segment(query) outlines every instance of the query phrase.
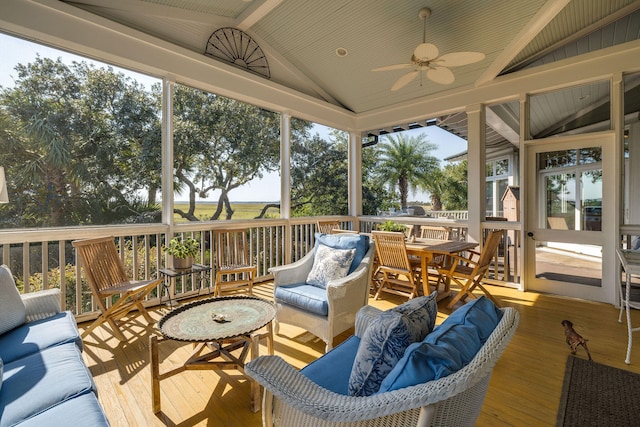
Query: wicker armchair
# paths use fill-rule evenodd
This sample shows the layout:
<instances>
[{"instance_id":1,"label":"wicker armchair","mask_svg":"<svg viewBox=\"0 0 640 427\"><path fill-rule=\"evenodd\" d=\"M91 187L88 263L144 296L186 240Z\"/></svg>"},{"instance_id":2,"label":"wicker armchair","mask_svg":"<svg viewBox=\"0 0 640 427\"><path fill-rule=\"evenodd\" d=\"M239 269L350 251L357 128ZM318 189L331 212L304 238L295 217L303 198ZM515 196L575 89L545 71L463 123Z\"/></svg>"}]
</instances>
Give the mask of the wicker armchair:
<instances>
[{"instance_id":1,"label":"wicker armchair","mask_svg":"<svg viewBox=\"0 0 640 427\"><path fill-rule=\"evenodd\" d=\"M356 315L359 309L368 303L368 292L371 274L372 259L375 253L375 246L370 242L368 250L355 270L343 278L330 281L327 285L325 296L328 308L328 314L324 316L314 313L299 307L281 302L277 296L277 287L304 282L314 263L314 251L310 251L307 255L294 263L268 269L274 276L274 299L277 309L274 332L279 334L279 324L283 323L301 327L323 340L326 344L326 351L331 350L334 337L354 326Z\"/></svg>"},{"instance_id":2,"label":"wicker armchair","mask_svg":"<svg viewBox=\"0 0 640 427\"><path fill-rule=\"evenodd\" d=\"M459 371L438 380L366 397L355 397L338 394L327 390L314 383L278 356L262 356L245 365L245 372L265 387L263 403L263 426L270 426L383 426L473 426L481 410L493 368L515 332L520 317L514 308L502 308L503 316L493 332L471 362ZM361 336L368 325L380 311L369 305L359 311L356 323L356 335Z\"/></svg>"}]
</instances>

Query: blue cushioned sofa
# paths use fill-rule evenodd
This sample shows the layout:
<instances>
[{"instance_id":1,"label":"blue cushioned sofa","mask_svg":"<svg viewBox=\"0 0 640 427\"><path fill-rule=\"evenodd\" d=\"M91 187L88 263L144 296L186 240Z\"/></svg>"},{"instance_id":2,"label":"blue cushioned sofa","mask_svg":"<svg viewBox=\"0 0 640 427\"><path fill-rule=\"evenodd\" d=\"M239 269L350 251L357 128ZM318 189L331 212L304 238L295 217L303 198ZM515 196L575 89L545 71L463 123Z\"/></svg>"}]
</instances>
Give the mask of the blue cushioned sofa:
<instances>
[{"instance_id":1,"label":"blue cushioned sofa","mask_svg":"<svg viewBox=\"0 0 640 427\"><path fill-rule=\"evenodd\" d=\"M0 267L0 427L15 426L109 426L108 421L98 401L94 381L82 358L82 342L72 312L60 312L60 293L57 288L19 296L10 270L5 266Z\"/></svg>"}]
</instances>

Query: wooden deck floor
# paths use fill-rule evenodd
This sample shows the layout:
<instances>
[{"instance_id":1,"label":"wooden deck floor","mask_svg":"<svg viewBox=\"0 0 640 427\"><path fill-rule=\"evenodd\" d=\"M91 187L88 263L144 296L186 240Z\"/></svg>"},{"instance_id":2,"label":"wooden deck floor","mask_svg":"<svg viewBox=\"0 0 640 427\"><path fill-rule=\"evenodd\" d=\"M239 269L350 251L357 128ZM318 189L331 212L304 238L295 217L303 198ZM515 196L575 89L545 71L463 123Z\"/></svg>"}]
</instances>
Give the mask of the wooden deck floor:
<instances>
[{"instance_id":1,"label":"wooden deck floor","mask_svg":"<svg viewBox=\"0 0 640 427\"><path fill-rule=\"evenodd\" d=\"M632 353L632 365L624 365L627 339L626 325L617 323L618 310L610 305L496 287L489 287L506 305L517 308L521 316L520 326L514 338L496 366L478 426L555 426L566 360L569 352L560 323L565 318L573 321L575 329L588 340L593 359L600 363L640 373L640 347L636 344ZM249 411L250 384L237 372L186 371L161 382L162 413L155 415L152 410L149 358L149 335L155 333L155 326L147 326L142 319L124 333L131 340L123 344L111 336L107 328L99 328L85 340L84 358L95 379L101 403L112 426L261 426L261 414ZM275 337L275 352L296 367L300 368L323 354L324 343L303 330L283 324L279 335ZM191 347L187 344L169 341L160 344L161 370L185 360ZM385 310L404 301L392 296L380 301L369 300L371 304ZM270 282L255 287L257 296L270 298L272 290ZM441 305L437 323L447 318L446 299ZM164 312L156 308L151 315L158 320ZM640 313L633 313L636 323L640 323ZM346 332L335 344L349 336ZM261 345L261 354L266 354L266 347ZM580 349L579 357L587 357Z\"/></svg>"}]
</instances>

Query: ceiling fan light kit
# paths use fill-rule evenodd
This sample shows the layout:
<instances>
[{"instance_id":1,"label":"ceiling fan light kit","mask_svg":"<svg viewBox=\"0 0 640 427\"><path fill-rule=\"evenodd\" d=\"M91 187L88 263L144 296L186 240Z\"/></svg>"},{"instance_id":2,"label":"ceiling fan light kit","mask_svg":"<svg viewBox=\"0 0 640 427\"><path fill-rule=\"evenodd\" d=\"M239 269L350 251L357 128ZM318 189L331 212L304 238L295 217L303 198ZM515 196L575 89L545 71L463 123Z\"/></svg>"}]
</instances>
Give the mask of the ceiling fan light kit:
<instances>
[{"instance_id":1,"label":"ceiling fan light kit","mask_svg":"<svg viewBox=\"0 0 640 427\"><path fill-rule=\"evenodd\" d=\"M414 49L410 63L390 65L373 69L372 71L388 71L401 69L414 68L399 78L391 87L391 91L395 91L404 87L412 81L424 71L427 77L433 82L445 85L453 83L455 79L453 72L448 67L462 66L481 61L485 58L485 54L478 52L454 52L439 56L439 49L433 44L426 42L426 20L431 14L431 10L426 7L419 10L419 16L423 21L423 41Z\"/></svg>"}]
</instances>

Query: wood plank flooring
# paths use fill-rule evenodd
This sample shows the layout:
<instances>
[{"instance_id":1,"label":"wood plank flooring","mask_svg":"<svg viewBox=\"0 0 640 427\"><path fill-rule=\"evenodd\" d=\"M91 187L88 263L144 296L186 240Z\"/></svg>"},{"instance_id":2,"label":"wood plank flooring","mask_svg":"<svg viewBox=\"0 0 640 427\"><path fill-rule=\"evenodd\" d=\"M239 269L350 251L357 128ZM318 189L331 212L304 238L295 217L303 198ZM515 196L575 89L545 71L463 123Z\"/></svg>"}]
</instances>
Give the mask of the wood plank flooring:
<instances>
[{"instance_id":1,"label":"wood plank flooring","mask_svg":"<svg viewBox=\"0 0 640 427\"><path fill-rule=\"evenodd\" d=\"M560 322L565 318L572 321L576 330L587 339L593 359L600 363L640 373L640 346L635 344L631 354L632 365L624 364L627 341L626 323L617 323L618 310L610 305L530 292L521 292L508 288L489 286L490 291L507 306L515 307L521 315L518 331L495 368L478 426L555 426L566 361L569 351ZM248 381L236 371L187 371L160 382L162 413L153 414L151 403L151 381L149 362L149 336L155 332L155 325L147 326L142 318L125 330L125 336L130 337L128 343L121 343L112 336L107 328L99 328L84 340L84 357L97 385L100 401L112 426L261 426L261 414L249 410L250 387ZM280 335L275 336L275 352L297 368L301 368L322 354L325 344L302 329L281 324ZM162 371L185 361L192 345L166 340L158 345ZM370 298L370 304L382 309L388 309L404 301L402 297L386 296L377 302ZM255 285L255 295L271 299L272 287L270 283ZM444 299L440 304L437 323L441 323L449 313ZM159 308L150 312L157 321L165 312ZM640 312L632 312L633 321L640 326ZM347 338L352 331L339 336L334 345ZM259 352L266 355L266 346L263 342ZM580 349L577 356L586 358L586 354ZM80 324L80 329L86 328L89 324Z\"/></svg>"}]
</instances>

